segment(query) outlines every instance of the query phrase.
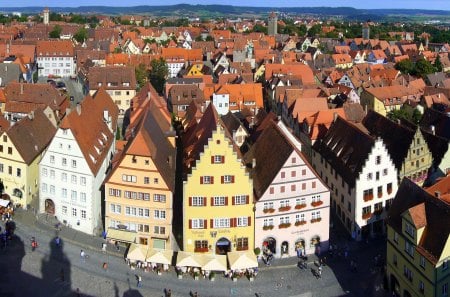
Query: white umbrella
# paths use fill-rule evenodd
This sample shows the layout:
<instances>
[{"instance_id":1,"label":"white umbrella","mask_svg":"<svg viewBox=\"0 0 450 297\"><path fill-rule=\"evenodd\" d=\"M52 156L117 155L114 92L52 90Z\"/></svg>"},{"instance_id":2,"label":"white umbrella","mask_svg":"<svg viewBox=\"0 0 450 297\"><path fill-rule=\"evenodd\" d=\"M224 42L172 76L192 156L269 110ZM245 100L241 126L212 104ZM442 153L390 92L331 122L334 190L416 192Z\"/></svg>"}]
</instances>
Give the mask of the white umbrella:
<instances>
[{"instance_id":1,"label":"white umbrella","mask_svg":"<svg viewBox=\"0 0 450 297\"><path fill-rule=\"evenodd\" d=\"M132 243L130 246L130 247L127 254L127 259L129 259L131 261L139 261L144 262L146 257L147 251L147 246L145 246L138 244Z\"/></svg>"},{"instance_id":2,"label":"white umbrella","mask_svg":"<svg viewBox=\"0 0 450 297\"><path fill-rule=\"evenodd\" d=\"M227 271L227 262L226 257L227 256L223 255L204 254L202 258L202 267L201 265L202 270L213 271Z\"/></svg>"},{"instance_id":3,"label":"white umbrella","mask_svg":"<svg viewBox=\"0 0 450 297\"><path fill-rule=\"evenodd\" d=\"M164 264L171 265L172 263L173 251L171 250L166 250L150 249L147 251L146 260L144 261L148 262L160 264Z\"/></svg>"},{"instance_id":4,"label":"white umbrella","mask_svg":"<svg viewBox=\"0 0 450 297\"><path fill-rule=\"evenodd\" d=\"M237 251L233 252L228 252L227 254L229 265L231 270L244 269L258 267L258 264L256 256L252 251L240 252L241 251Z\"/></svg>"},{"instance_id":5,"label":"white umbrella","mask_svg":"<svg viewBox=\"0 0 450 297\"><path fill-rule=\"evenodd\" d=\"M177 254L176 266L193 267L201 267L201 262L198 256L193 253L183 252L184 251L179 251Z\"/></svg>"}]
</instances>

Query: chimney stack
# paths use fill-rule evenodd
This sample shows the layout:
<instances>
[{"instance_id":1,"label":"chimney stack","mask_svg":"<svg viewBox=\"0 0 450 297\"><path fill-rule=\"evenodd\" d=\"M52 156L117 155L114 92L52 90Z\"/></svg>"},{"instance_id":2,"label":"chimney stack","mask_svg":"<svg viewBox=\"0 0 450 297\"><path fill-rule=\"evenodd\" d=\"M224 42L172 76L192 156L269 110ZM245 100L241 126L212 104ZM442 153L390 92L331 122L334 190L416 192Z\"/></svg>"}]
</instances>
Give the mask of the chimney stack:
<instances>
[{"instance_id":1,"label":"chimney stack","mask_svg":"<svg viewBox=\"0 0 450 297\"><path fill-rule=\"evenodd\" d=\"M338 117L338 113L336 112L334 112L333 115L333 122L337 122L336 121Z\"/></svg>"},{"instance_id":2,"label":"chimney stack","mask_svg":"<svg viewBox=\"0 0 450 297\"><path fill-rule=\"evenodd\" d=\"M23 83L20 83L20 94L23 95L24 87L23 88Z\"/></svg>"},{"instance_id":3,"label":"chimney stack","mask_svg":"<svg viewBox=\"0 0 450 297\"><path fill-rule=\"evenodd\" d=\"M252 160L252 168L254 169L256 166L256 160L254 157Z\"/></svg>"},{"instance_id":4,"label":"chimney stack","mask_svg":"<svg viewBox=\"0 0 450 297\"><path fill-rule=\"evenodd\" d=\"M435 197L437 198L441 198L441 192L439 191L435 191Z\"/></svg>"},{"instance_id":5,"label":"chimney stack","mask_svg":"<svg viewBox=\"0 0 450 297\"><path fill-rule=\"evenodd\" d=\"M81 113L81 104L79 103L77 103L76 108L76 110L79 116Z\"/></svg>"}]
</instances>

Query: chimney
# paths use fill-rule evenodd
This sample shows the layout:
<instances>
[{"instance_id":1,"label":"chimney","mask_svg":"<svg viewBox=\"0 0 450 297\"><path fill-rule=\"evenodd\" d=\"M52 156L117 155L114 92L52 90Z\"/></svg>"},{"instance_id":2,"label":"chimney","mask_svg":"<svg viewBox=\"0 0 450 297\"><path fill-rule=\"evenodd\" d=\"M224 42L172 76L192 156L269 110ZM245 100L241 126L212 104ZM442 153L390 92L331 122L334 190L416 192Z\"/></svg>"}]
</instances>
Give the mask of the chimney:
<instances>
[{"instance_id":1,"label":"chimney","mask_svg":"<svg viewBox=\"0 0 450 297\"><path fill-rule=\"evenodd\" d=\"M435 191L434 196L437 198L441 198L441 192L439 191Z\"/></svg>"},{"instance_id":2,"label":"chimney","mask_svg":"<svg viewBox=\"0 0 450 297\"><path fill-rule=\"evenodd\" d=\"M79 103L77 103L76 108L76 110L79 116L81 113L81 104Z\"/></svg>"},{"instance_id":3,"label":"chimney","mask_svg":"<svg viewBox=\"0 0 450 297\"><path fill-rule=\"evenodd\" d=\"M28 114L28 118L31 120L35 119L34 118L34 111L32 111Z\"/></svg>"},{"instance_id":4,"label":"chimney","mask_svg":"<svg viewBox=\"0 0 450 297\"><path fill-rule=\"evenodd\" d=\"M435 126L433 125L431 125L430 128L432 135L435 135Z\"/></svg>"},{"instance_id":5,"label":"chimney","mask_svg":"<svg viewBox=\"0 0 450 297\"><path fill-rule=\"evenodd\" d=\"M23 87L23 83L20 83L20 94L23 95L23 90L24 92Z\"/></svg>"},{"instance_id":6,"label":"chimney","mask_svg":"<svg viewBox=\"0 0 450 297\"><path fill-rule=\"evenodd\" d=\"M338 113L336 112L334 112L333 115L333 122L337 122L336 121L338 117Z\"/></svg>"},{"instance_id":7,"label":"chimney","mask_svg":"<svg viewBox=\"0 0 450 297\"><path fill-rule=\"evenodd\" d=\"M254 169L256 166L256 160L254 157L252 160L252 168Z\"/></svg>"}]
</instances>

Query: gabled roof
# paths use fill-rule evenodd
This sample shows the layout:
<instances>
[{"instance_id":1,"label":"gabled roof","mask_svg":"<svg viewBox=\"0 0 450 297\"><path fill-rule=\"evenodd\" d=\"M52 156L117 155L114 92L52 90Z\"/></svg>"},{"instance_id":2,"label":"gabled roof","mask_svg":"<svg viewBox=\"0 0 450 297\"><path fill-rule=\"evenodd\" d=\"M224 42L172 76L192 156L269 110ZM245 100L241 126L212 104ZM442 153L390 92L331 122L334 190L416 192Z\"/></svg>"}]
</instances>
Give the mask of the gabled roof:
<instances>
[{"instance_id":1,"label":"gabled roof","mask_svg":"<svg viewBox=\"0 0 450 297\"><path fill-rule=\"evenodd\" d=\"M340 117L339 116L331 126L323 139L314 143L313 148L329 163L331 167L335 169L350 186L353 187L367 159L375 144L375 138L365 133L357 127Z\"/></svg>"},{"instance_id":2,"label":"gabled roof","mask_svg":"<svg viewBox=\"0 0 450 297\"><path fill-rule=\"evenodd\" d=\"M224 125L231 135L233 134L233 132L238 130L241 126L245 129L241 122L236 116L235 114L230 111L229 112L221 117L222 121L223 121Z\"/></svg>"},{"instance_id":3,"label":"gabled roof","mask_svg":"<svg viewBox=\"0 0 450 297\"><path fill-rule=\"evenodd\" d=\"M136 87L136 82L135 71L134 67L128 66L110 66L100 67L91 67L88 74L89 86L89 90L96 90L100 88L100 86L107 89L116 90L134 90Z\"/></svg>"},{"instance_id":4,"label":"gabled roof","mask_svg":"<svg viewBox=\"0 0 450 297\"><path fill-rule=\"evenodd\" d=\"M263 131L244 158L247 164L252 164L252 160L255 159L256 163L255 167L251 169L251 175L253 182L254 192L257 200L261 197L273 181L276 176L285 163L288 158L294 150L293 146L286 138L278 128L274 121L269 121L267 126Z\"/></svg>"},{"instance_id":5,"label":"gabled roof","mask_svg":"<svg viewBox=\"0 0 450 297\"><path fill-rule=\"evenodd\" d=\"M42 110L38 109L12 126L5 132L15 147L25 163L28 165L32 163L39 154L41 154L50 142L56 132L56 128L46 116Z\"/></svg>"},{"instance_id":6,"label":"gabled roof","mask_svg":"<svg viewBox=\"0 0 450 297\"><path fill-rule=\"evenodd\" d=\"M117 126L118 108L103 88L101 88L92 96L86 96L81 103L64 118L60 126L61 129L70 129L83 154L84 158L93 174L97 174L103 162L108 156L108 151L114 140L115 136L106 123L104 117L104 111L107 110L112 122L113 132Z\"/></svg>"},{"instance_id":7,"label":"gabled roof","mask_svg":"<svg viewBox=\"0 0 450 297\"><path fill-rule=\"evenodd\" d=\"M385 145L393 161L396 168L400 170L405 160L417 129L413 130L403 125L396 123L374 111L369 110L362 123L373 136L382 138Z\"/></svg>"},{"instance_id":8,"label":"gabled roof","mask_svg":"<svg viewBox=\"0 0 450 297\"><path fill-rule=\"evenodd\" d=\"M406 178L404 178L398 189L397 193L388 212L386 222L398 233L402 233L403 215L406 211L410 214L415 225L425 227L421 237L417 246L417 251L424 256L435 265L440 259L445 246L448 241L450 230L450 207L449 203L441 199L435 197Z\"/></svg>"}]
</instances>

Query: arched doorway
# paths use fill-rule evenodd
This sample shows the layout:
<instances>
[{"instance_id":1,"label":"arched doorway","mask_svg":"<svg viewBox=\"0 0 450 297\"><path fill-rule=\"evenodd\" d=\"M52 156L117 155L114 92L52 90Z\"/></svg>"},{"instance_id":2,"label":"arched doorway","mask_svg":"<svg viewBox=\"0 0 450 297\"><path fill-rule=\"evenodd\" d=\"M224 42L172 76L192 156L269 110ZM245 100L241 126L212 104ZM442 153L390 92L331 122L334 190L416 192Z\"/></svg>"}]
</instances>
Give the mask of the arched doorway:
<instances>
[{"instance_id":1,"label":"arched doorway","mask_svg":"<svg viewBox=\"0 0 450 297\"><path fill-rule=\"evenodd\" d=\"M227 238L223 237L216 242L216 254L222 255L226 255L227 253L231 251L231 242Z\"/></svg>"},{"instance_id":2,"label":"arched doorway","mask_svg":"<svg viewBox=\"0 0 450 297\"><path fill-rule=\"evenodd\" d=\"M263 242L263 250L266 249L270 250L274 255L276 252L276 240L272 237L267 237Z\"/></svg>"},{"instance_id":3,"label":"arched doorway","mask_svg":"<svg viewBox=\"0 0 450 297\"><path fill-rule=\"evenodd\" d=\"M45 202L45 212L49 214L54 215L55 213L55 207L54 202L50 199L46 199Z\"/></svg>"},{"instance_id":4,"label":"arched doorway","mask_svg":"<svg viewBox=\"0 0 450 297\"><path fill-rule=\"evenodd\" d=\"M306 256L306 250L305 241L302 237L295 242L295 248L297 253L297 257L301 257Z\"/></svg>"},{"instance_id":5,"label":"arched doorway","mask_svg":"<svg viewBox=\"0 0 450 297\"><path fill-rule=\"evenodd\" d=\"M285 255L289 254L289 243L287 241L283 241L281 245L281 254L282 256Z\"/></svg>"},{"instance_id":6,"label":"arched doorway","mask_svg":"<svg viewBox=\"0 0 450 297\"><path fill-rule=\"evenodd\" d=\"M321 250L321 246L320 237L316 235L311 238L310 245L311 248L314 248L314 253L319 256L320 256Z\"/></svg>"},{"instance_id":7,"label":"arched doorway","mask_svg":"<svg viewBox=\"0 0 450 297\"><path fill-rule=\"evenodd\" d=\"M394 274L391 274L390 279L390 287L391 291L396 295L394 296L400 296L399 288L399 284L397 279L396 278Z\"/></svg>"}]
</instances>

